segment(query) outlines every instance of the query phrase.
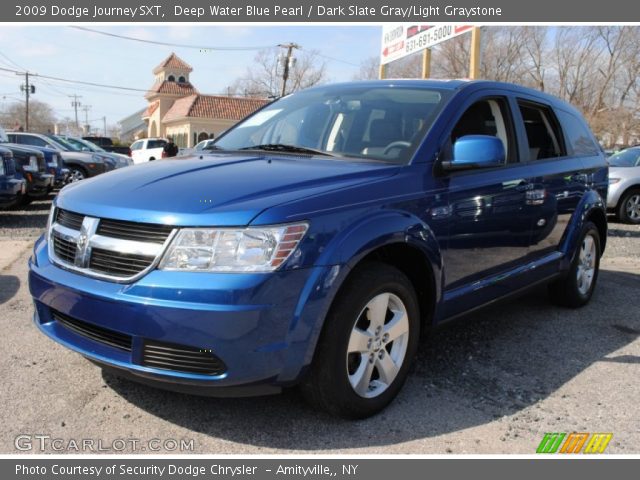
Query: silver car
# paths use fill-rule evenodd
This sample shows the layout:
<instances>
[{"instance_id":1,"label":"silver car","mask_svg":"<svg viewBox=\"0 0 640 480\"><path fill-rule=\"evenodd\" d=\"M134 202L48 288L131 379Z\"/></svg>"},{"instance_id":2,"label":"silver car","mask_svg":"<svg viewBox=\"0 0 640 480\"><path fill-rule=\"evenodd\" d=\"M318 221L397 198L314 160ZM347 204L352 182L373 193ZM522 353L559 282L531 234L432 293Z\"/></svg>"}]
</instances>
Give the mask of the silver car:
<instances>
[{"instance_id":1,"label":"silver car","mask_svg":"<svg viewBox=\"0 0 640 480\"><path fill-rule=\"evenodd\" d=\"M615 213L619 220L626 223L640 224L640 146L626 149L616 153L607 159L610 165L609 176L609 187L607 203L607 208Z\"/></svg>"}]
</instances>

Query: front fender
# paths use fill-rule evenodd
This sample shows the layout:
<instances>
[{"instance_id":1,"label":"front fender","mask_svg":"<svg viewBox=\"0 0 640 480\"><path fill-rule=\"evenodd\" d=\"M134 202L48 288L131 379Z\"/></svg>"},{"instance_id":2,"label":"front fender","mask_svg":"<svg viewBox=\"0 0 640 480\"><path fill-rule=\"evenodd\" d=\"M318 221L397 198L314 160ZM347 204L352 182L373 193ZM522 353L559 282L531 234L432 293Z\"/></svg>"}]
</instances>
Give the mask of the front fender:
<instances>
[{"instance_id":1,"label":"front fender","mask_svg":"<svg viewBox=\"0 0 640 480\"><path fill-rule=\"evenodd\" d=\"M432 229L419 218L404 211L387 210L366 216L342 231L336 236L318 258L315 264L322 265L346 264L352 267L373 251L386 245L398 243L404 243L418 249L425 255L435 272L442 269L442 258L436 237Z\"/></svg>"},{"instance_id":2,"label":"front fender","mask_svg":"<svg viewBox=\"0 0 640 480\"><path fill-rule=\"evenodd\" d=\"M300 296L289 330L287 341L289 346L285 366L278 380L284 384L299 377L301 367L310 365L327 315L335 297L355 266L367 256L376 250L386 246L400 244L407 245L421 252L430 266L436 304L440 300L442 288L442 258L436 237L432 229L418 218L405 212L393 211L384 211L363 218L338 234L317 259L316 264Z\"/></svg>"}]
</instances>

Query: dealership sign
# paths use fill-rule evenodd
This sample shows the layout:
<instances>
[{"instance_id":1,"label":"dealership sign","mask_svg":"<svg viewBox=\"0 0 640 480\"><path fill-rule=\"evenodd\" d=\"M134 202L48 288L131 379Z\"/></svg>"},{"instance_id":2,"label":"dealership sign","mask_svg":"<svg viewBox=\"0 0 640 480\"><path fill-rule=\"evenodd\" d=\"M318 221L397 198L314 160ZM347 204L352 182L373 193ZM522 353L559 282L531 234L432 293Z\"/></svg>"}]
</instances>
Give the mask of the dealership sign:
<instances>
[{"instance_id":1,"label":"dealership sign","mask_svg":"<svg viewBox=\"0 0 640 480\"><path fill-rule=\"evenodd\" d=\"M436 26L430 25L418 25L392 24L383 26L381 50L380 60L383 65L430 47L464 33L471 31L473 25L462 25L440 24Z\"/></svg>"}]
</instances>

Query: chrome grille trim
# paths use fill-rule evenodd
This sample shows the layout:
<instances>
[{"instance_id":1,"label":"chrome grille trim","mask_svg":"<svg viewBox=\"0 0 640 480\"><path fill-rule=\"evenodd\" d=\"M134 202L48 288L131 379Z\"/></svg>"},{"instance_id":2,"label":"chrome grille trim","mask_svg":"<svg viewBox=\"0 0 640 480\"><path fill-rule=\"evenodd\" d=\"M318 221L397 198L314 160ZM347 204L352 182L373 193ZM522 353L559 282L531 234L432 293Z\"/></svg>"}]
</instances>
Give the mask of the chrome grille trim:
<instances>
[{"instance_id":1,"label":"chrome grille trim","mask_svg":"<svg viewBox=\"0 0 640 480\"><path fill-rule=\"evenodd\" d=\"M62 268L76 272L91 277L118 283L130 283L140 278L156 267L165 251L177 232L177 228L172 229L162 244L158 243L110 237L96 233L99 229L102 219L83 215L55 208L51 215L51 224L48 234L48 253L52 263ZM149 262L139 261L138 266L148 263L146 267L132 275L125 275L126 269L113 268L122 271L123 275L114 275L91 268L92 258L92 252L94 248L98 251L105 252L113 252L116 258L118 253L123 256L122 260L126 260L127 255L131 256L148 257L153 260ZM73 264L56 253L56 242L54 237L61 238L64 242L76 244L77 248ZM68 225L78 225L77 219L81 218L81 228L77 230L56 222L62 212L62 217L74 217L75 222L64 222ZM104 258L98 258L95 263L104 267ZM121 261L114 259L115 263Z\"/></svg>"}]
</instances>

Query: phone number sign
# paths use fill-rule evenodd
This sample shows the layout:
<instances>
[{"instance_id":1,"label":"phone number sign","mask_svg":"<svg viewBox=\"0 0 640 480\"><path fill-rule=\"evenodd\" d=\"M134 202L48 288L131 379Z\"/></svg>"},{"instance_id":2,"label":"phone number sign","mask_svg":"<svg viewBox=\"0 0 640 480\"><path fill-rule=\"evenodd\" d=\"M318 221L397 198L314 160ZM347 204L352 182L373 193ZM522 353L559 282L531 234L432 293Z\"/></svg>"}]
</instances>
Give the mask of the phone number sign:
<instances>
[{"instance_id":1,"label":"phone number sign","mask_svg":"<svg viewBox=\"0 0 640 480\"><path fill-rule=\"evenodd\" d=\"M383 25L380 61L381 59L381 64L386 64L450 39L467 32L471 31L473 25L462 25L440 24L435 26L431 25L417 25L407 26L404 24Z\"/></svg>"}]
</instances>

